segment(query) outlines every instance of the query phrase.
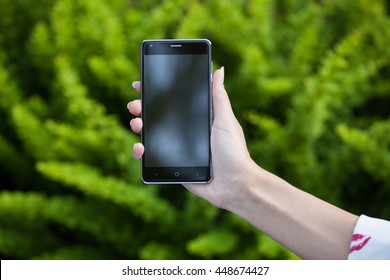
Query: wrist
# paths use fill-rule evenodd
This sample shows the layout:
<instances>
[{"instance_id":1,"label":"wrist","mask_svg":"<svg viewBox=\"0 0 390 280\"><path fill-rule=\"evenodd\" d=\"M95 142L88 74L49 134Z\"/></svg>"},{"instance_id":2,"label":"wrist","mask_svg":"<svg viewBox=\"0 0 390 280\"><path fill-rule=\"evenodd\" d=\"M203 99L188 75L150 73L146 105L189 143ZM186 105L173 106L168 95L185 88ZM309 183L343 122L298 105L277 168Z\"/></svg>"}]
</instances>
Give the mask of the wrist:
<instances>
[{"instance_id":1,"label":"wrist","mask_svg":"<svg viewBox=\"0 0 390 280\"><path fill-rule=\"evenodd\" d=\"M258 166L252 159L250 163L245 165L245 170L238 173L242 175L236 179L235 187L233 189L234 191L230 193L229 198L225 205L224 209L239 215L245 218L246 213L250 211L251 205L255 200L257 205L261 200L259 196L263 193L265 188L270 188L279 181L284 181L272 174Z\"/></svg>"}]
</instances>

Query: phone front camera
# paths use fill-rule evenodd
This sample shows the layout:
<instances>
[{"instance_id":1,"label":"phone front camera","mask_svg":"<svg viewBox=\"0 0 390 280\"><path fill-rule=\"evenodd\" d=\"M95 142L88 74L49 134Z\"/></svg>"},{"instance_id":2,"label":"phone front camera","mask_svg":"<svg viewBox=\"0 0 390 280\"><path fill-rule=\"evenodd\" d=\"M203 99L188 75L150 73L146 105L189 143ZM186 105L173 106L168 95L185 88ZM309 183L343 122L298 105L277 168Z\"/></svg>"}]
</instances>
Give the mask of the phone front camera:
<instances>
[{"instance_id":1,"label":"phone front camera","mask_svg":"<svg viewBox=\"0 0 390 280\"><path fill-rule=\"evenodd\" d=\"M149 44L150 49L152 46L153 48L153 44Z\"/></svg>"}]
</instances>

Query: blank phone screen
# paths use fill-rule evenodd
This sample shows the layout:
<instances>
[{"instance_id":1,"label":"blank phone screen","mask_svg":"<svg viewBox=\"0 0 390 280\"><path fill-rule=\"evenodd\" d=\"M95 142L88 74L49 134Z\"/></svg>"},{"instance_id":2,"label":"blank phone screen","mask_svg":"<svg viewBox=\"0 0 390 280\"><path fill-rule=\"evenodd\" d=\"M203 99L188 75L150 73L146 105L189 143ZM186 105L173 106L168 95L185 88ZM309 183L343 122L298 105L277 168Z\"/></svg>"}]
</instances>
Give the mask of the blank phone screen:
<instances>
[{"instance_id":1,"label":"blank phone screen","mask_svg":"<svg viewBox=\"0 0 390 280\"><path fill-rule=\"evenodd\" d=\"M146 43L143 46L142 69L142 117L143 121L142 140L145 147L143 158L143 178L145 182L205 182L211 180L211 161L210 148L211 114L210 86L211 82L210 49L208 44L204 42L182 42L172 46L171 42L163 42Z\"/></svg>"},{"instance_id":2,"label":"blank phone screen","mask_svg":"<svg viewBox=\"0 0 390 280\"><path fill-rule=\"evenodd\" d=\"M166 167L207 166L209 162L209 100L208 63L208 56L203 54L187 55L189 54L175 55L149 55L145 56L144 66L145 70L144 79L144 124L146 128L145 132L145 167Z\"/></svg>"}]
</instances>

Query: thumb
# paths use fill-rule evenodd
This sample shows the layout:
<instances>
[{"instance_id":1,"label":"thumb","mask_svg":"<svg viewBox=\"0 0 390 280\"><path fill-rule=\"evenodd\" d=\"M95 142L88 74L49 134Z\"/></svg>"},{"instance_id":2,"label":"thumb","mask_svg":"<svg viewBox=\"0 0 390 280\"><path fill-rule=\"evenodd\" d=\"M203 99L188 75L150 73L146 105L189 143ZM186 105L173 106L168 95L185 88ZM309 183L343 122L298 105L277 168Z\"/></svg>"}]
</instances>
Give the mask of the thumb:
<instances>
[{"instance_id":1,"label":"thumb","mask_svg":"<svg viewBox=\"0 0 390 280\"><path fill-rule=\"evenodd\" d=\"M215 71L213 77L212 91L213 99L213 107L214 119L220 119L218 118L224 119L234 117L229 98L224 86L224 67L222 67Z\"/></svg>"}]
</instances>

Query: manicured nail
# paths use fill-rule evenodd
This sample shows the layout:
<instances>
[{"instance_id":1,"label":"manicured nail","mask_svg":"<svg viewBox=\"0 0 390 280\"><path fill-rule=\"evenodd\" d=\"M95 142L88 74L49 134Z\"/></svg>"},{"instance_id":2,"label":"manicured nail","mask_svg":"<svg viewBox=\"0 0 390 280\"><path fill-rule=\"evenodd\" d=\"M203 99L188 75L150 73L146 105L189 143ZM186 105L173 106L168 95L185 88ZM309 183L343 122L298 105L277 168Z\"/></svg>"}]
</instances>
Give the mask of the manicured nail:
<instances>
[{"instance_id":1,"label":"manicured nail","mask_svg":"<svg viewBox=\"0 0 390 280\"><path fill-rule=\"evenodd\" d=\"M222 66L220 70L221 70L222 82L223 84L224 82L224 66Z\"/></svg>"},{"instance_id":2,"label":"manicured nail","mask_svg":"<svg viewBox=\"0 0 390 280\"><path fill-rule=\"evenodd\" d=\"M142 155L141 156L136 153L136 147L142 144L138 143L135 143L133 146L133 151L132 152L135 158L137 159L141 159Z\"/></svg>"},{"instance_id":3,"label":"manicured nail","mask_svg":"<svg viewBox=\"0 0 390 280\"><path fill-rule=\"evenodd\" d=\"M131 119L130 124L131 127L132 125L132 124L134 120L135 119Z\"/></svg>"},{"instance_id":4,"label":"manicured nail","mask_svg":"<svg viewBox=\"0 0 390 280\"><path fill-rule=\"evenodd\" d=\"M131 102L128 102L127 106L128 110L130 110L130 106L133 101L129 101Z\"/></svg>"},{"instance_id":5,"label":"manicured nail","mask_svg":"<svg viewBox=\"0 0 390 280\"><path fill-rule=\"evenodd\" d=\"M136 88L136 82L132 82L132 86L135 90Z\"/></svg>"}]
</instances>

